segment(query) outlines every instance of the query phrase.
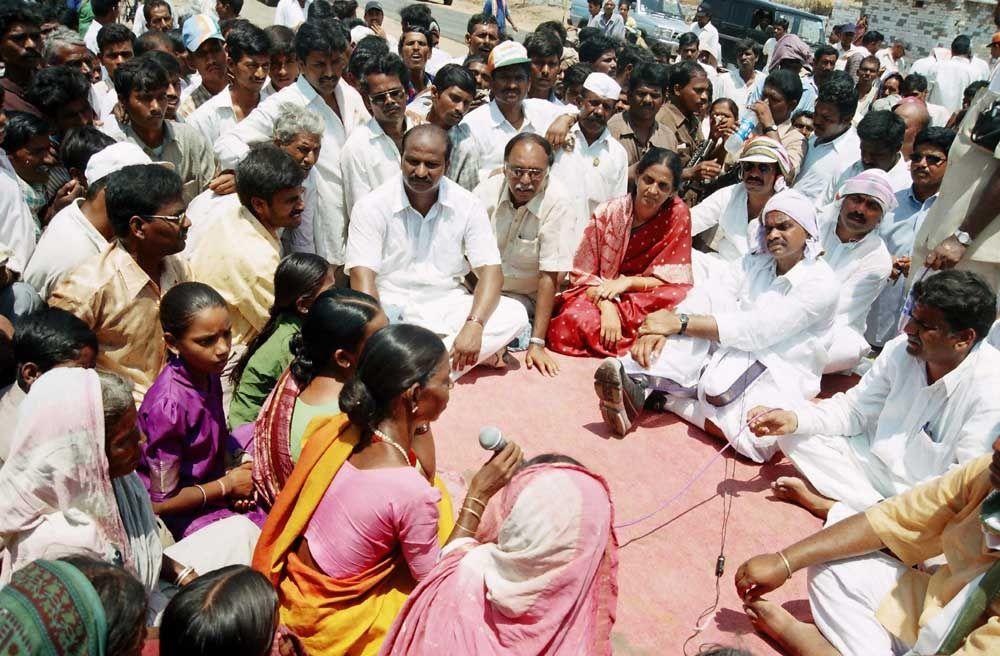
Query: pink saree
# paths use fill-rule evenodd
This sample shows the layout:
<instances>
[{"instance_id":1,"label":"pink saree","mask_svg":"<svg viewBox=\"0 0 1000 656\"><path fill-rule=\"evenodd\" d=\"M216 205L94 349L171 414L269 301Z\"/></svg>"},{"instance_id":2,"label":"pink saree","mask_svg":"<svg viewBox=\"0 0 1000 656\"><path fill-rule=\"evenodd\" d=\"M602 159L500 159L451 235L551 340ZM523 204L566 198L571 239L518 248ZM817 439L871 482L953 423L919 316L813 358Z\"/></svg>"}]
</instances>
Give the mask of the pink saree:
<instances>
[{"instance_id":1,"label":"pink saree","mask_svg":"<svg viewBox=\"0 0 1000 656\"><path fill-rule=\"evenodd\" d=\"M599 205L585 230L581 244L575 256L570 289L557 296L547 334L549 348L563 354L577 356L618 356L628 352L636 338L638 329L647 314L657 310L673 308L683 299L693 283L691 263L691 222L687 206L677 195L667 202L655 217L633 230L632 195L626 195ZM656 277L664 283L654 289L622 293L615 302L622 325L622 336L614 352L610 352L602 345L600 337L601 316L597 305L585 295L589 288L623 276Z\"/></svg>"},{"instance_id":2,"label":"pink saree","mask_svg":"<svg viewBox=\"0 0 1000 656\"><path fill-rule=\"evenodd\" d=\"M382 655L436 656L440 654L474 654L484 656L517 653L559 656L611 655L610 632L614 622L617 596L617 540L613 528L613 507L605 480L581 467L565 464L532 465L516 475L501 493L491 501L475 539L457 540L431 573L414 590L396 620L381 650Z\"/></svg>"}]
</instances>

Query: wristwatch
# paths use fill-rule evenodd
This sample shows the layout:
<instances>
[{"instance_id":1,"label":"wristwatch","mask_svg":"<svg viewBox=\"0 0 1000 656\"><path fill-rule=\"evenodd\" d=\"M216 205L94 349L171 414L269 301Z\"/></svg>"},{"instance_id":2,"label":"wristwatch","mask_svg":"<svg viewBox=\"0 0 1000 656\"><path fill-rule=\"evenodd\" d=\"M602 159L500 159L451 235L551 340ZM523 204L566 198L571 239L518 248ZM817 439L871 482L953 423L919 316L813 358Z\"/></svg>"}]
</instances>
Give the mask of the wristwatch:
<instances>
[{"instance_id":1,"label":"wristwatch","mask_svg":"<svg viewBox=\"0 0 1000 656\"><path fill-rule=\"evenodd\" d=\"M678 318L680 322L680 328L678 334L683 335L685 334L688 326L689 320L689 315L682 313L678 314Z\"/></svg>"},{"instance_id":2,"label":"wristwatch","mask_svg":"<svg viewBox=\"0 0 1000 656\"><path fill-rule=\"evenodd\" d=\"M960 244L964 246L968 246L971 244L972 240L971 236L966 232L959 229L952 234Z\"/></svg>"},{"instance_id":3,"label":"wristwatch","mask_svg":"<svg viewBox=\"0 0 1000 656\"><path fill-rule=\"evenodd\" d=\"M778 130L779 129L775 126L774 125L766 127L763 129L763 133L766 134L773 131L773 132L777 132Z\"/></svg>"}]
</instances>

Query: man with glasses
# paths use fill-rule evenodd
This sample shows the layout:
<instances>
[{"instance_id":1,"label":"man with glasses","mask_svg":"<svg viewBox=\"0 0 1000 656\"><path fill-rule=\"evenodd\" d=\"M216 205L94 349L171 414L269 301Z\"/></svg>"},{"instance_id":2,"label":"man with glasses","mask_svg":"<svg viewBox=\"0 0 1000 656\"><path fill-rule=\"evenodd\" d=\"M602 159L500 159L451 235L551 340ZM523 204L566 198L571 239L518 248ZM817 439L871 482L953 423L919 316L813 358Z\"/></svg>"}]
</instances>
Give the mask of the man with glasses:
<instances>
[{"instance_id":1,"label":"man with glasses","mask_svg":"<svg viewBox=\"0 0 1000 656\"><path fill-rule=\"evenodd\" d=\"M514 137L506 146L504 171L480 183L474 192L486 208L499 247L503 274L503 294L524 304L532 323L531 335L525 359L527 368L536 368L542 375L553 376L558 373L558 365L546 349L545 339L556 295L562 276L571 270L577 244L574 233L576 219L574 199L562 182L548 174L555 157L554 149L543 137L530 133L523 133Z\"/></svg>"},{"instance_id":2,"label":"man with glasses","mask_svg":"<svg viewBox=\"0 0 1000 656\"><path fill-rule=\"evenodd\" d=\"M346 207L351 208L356 202L399 172L400 149L404 133L413 125L406 115L406 83L408 79L408 72L401 58L394 54L388 53L370 60L362 70L359 80L361 92L368 96L373 117L364 125L359 127L346 141L341 156L341 167Z\"/></svg>"},{"instance_id":3,"label":"man with glasses","mask_svg":"<svg viewBox=\"0 0 1000 656\"><path fill-rule=\"evenodd\" d=\"M909 165L913 182L911 186L896 193L896 207L885 215L879 226L879 233L894 260L889 282L879 295L868 316L865 339L878 349L898 334L901 312L904 302L905 281L910 269L915 236L938 197L938 193L948 167L948 154L955 139L955 131L931 126L920 131L915 138Z\"/></svg>"},{"instance_id":4,"label":"man with glasses","mask_svg":"<svg viewBox=\"0 0 1000 656\"><path fill-rule=\"evenodd\" d=\"M138 405L166 362L163 334L158 315L160 299L174 285L191 279L190 271L178 254L183 250L190 222L186 218L181 179L174 171L159 164L130 165L108 176L105 198L108 218L116 238L102 252L85 260L55 285L48 304L67 310L82 319L96 334L100 345L97 367L118 374L134 383L134 396Z\"/></svg>"}]
</instances>

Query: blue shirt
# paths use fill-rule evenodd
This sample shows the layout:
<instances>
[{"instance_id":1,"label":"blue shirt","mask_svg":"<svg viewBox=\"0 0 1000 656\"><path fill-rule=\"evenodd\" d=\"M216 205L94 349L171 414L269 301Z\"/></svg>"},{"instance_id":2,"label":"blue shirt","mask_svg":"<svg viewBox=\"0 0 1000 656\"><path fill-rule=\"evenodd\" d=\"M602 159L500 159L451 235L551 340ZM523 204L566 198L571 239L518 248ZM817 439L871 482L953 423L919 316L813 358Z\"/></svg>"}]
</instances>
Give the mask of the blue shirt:
<instances>
[{"instance_id":1,"label":"blue shirt","mask_svg":"<svg viewBox=\"0 0 1000 656\"><path fill-rule=\"evenodd\" d=\"M801 78L803 88L803 92L799 102L789 116L791 116L800 111L813 111L818 94L818 90L814 80L811 76L809 77ZM760 76L754 86L748 94L746 106L748 107L763 98L763 89L767 76Z\"/></svg>"}]
</instances>

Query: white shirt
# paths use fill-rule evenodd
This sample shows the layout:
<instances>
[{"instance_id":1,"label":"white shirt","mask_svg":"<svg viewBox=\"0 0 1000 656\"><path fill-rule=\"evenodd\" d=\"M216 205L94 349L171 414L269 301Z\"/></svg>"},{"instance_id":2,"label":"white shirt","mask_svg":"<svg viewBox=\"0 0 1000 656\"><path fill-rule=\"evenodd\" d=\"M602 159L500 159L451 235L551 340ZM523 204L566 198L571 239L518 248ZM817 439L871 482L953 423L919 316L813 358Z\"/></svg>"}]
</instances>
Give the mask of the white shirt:
<instances>
[{"instance_id":1,"label":"white shirt","mask_svg":"<svg viewBox=\"0 0 1000 656\"><path fill-rule=\"evenodd\" d=\"M577 199L586 202L586 206L581 206L576 227L576 236L581 236L591 216L598 205L610 199L625 195L628 189L628 156L623 146L611 136L610 131L605 128L601 134L592 144L588 144L585 136L577 123L570 131L574 138L574 147L572 151L559 150L553 170L553 175L564 182L568 182L577 190Z\"/></svg>"},{"instance_id":2,"label":"white shirt","mask_svg":"<svg viewBox=\"0 0 1000 656\"><path fill-rule=\"evenodd\" d=\"M358 127L346 141L341 154L341 169L343 180L345 203L345 208L351 208L374 188L378 187L391 178L400 174L400 153L393 139L386 134L374 116L366 123ZM412 126L412 122L406 118L406 131Z\"/></svg>"},{"instance_id":3,"label":"white shirt","mask_svg":"<svg viewBox=\"0 0 1000 656\"><path fill-rule=\"evenodd\" d=\"M524 119L520 129L516 128L508 121L494 100L468 113L463 119L462 124L468 126L470 136L457 144L453 158L458 158L456 173L468 167L475 167L473 175L464 174L455 177L461 178L463 184L472 189L481 180L485 180L491 172L503 167L503 152L509 140L521 132L531 132L544 136L555 119L568 112L566 107L560 107L541 99L525 99L523 103Z\"/></svg>"},{"instance_id":4,"label":"white shirt","mask_svg":"<svg viewBox=\"0 0 1000 656\"><path fill-rule=\"evenodd\" d=\"M837 61L835 65L835 70L846 70L849 60L856 55L868 56L870 54L866 47L857 45L853 45L848 50L844 51L841 45L839 43L833 47L840 53Z\"/></svg>"},{"instance_id":5,"label":"white shirt","mask_svg":"<svg viewBox=\"0 0 1000 656\"><path fill-rule=\"evenodd\" d=\"M863 163L858 159L846 169L840 175L824 192L821 202L818 206L824 208L835 201L836 194L845 183L865 170ZM900 155L897 161L887 173L894 194L907 189L912 185L912 176L909 163Z\"/></svg>"},{"instance_id":6,"label":"white shirt","mask_svg":"<svg viewBox=\"0 0 1000 656\"><path fill-rule=\"evenodd\" d=\"M487 210L501 256L504 277L503 292L533 295L537 293L539 272L567 272L572 270L577 244L574 236L575 220L575 200L561 182L551 176L537 195L521 207L515 208L512 202L506 178L503 174L497 174L480 183L474 192Z\"/></svg>"},{"instance_id":7,"label":"white shirt","mask_svg":"<svg viewBox=\"0 0 1000 656\"><path fill-rule=\"evenodd\" d=\"M210 189L206 189L192 199L187 208L186 213L191 225L188 231L184 250L180 253L181 257L190 260L197 251L202 237L215 220L228 213L238 211L240 203L237 193L222 195L216 193Z\"/></svg>"},{"instance_id":8,"label":"white shirt","mask_svg":"<svg viewBox=\"0 0 1000 656\"><path fill-rule=\"evenodd\" d=\"M840 210L840 202L830 206L820 218L821 238L824 252L822 257L832 268L841 287L834 325L848 327L860 336L864 335L868 313L875 300L887 281L892 269L892 259L878 231L877 227L858 241L845 243L835 234Z\"/></svg>"},{"instance_id":9,"label":"white shirt","mask_svg":"<svg viewBox=\"0 0 1000 656\"><path fill-rule=\"evenodd\" d=\"M821 202L829 192L828 188L832 186L849 166L860 159L860 141L853 126L834 140L823 143L817 143L815 134L809 138L807 152L793 188L799 191L808 197L817 199L818 206L822 206Z\"/></svg>"},{"instance_id":10,"label":"white shirt","mask_svg":"<svg viewBox=\"0 0 1000 656\"><path fill-rule=\"evenodd\" d=\"M717 56L721 54L719 35L717 28L709 21L704 27L700 26L696 20L689 25L688 31L694 33L699 39L699 49L711 52Z\"/></svg>"},{"instance_id":11,"label":"white shirt","mask_svg":"<svg viewBox=\"0 0 1000 656\"><path fill-rule=\"evenodd\" d=\"M432 76L436 75L439 70L445 65L450 63L454 63L454 58L442 49L436 47L432 49L430 57L425 66L426 73Z\"/></svg>"},{"instance_id":12,"label":"white shirt","mask_svg":"<svg viewBox=\"0 0 1000 656\"><path fill-rule=\"evenodd\" d=\"M214 144L218 138L236 126L237 119L228 84L221 92L212 97L191 113L184 122L198 130L205 138L209 144ZM262 89L259 99L261 103L269 94Z\"/></svg>"},{"instance_id":13,"label":"white shirt","mask_svg":"<svg viewBox=\"0 0 1000 656\"><path fill-rule=\"evenodd\" d=\"M286 26L294 30L302 23L306 20L307 15L311 0L306 0L304 6L300 5L298 0L279 0L274 15L273 24Z\"/></svg>"},{"instance_id":14,"label":"white shirt","mask_svg":"<svg viewBox=\"0 0 1000 656\"><path fill-rule=\"evenodd\" d=\"M880 49L876 54L881 66L884 70L881 76L881 80L893 73L899 73L905 77L908 72L908 66L905 56L897 60L892 57L892 47Z\"/></svg>"},{"instance_id":15,"label":"white shirt","mask_svg":"<svg viewBox=\"0 0 1000 656\"><path fill-rule=\"evenodd\" d=\"M979 80L987 80L989 76L988 70L974 64L968 57L956 56L937 64L935 72L935 85L928 97L929 101L942 106L952 112L960 110L962 105L964 89L973 82Z\"/></svg>"},{"instance_id":16,"label":"white shirt","mask_svg":"<svg viewBox=\"0 0 1000 656\"><path fill-rule=\"evenodd\" d=\"M406 296L423 292L445 292L459 288L463 279L472 269L502 263L496 241L484 207L477 197L445 177L441 178L437 202L424 217L409 204L401 175L388 181L360 200L353 208L349 226L345 272L360 266L376 272L376 284L379 292Z\"/></svg>"},{"instance_id":17,"label":"white shirt","mask_svg":"<svg viewBox=\"0 0 1000 656\"><path fill-rule=\"evenodd\" d=\"M100 54L97 38L97 36L103 25L95 19L90 24L84 36L84 41L87 48L96 55Z\"/></svg>"},{"instance_id":18,"label":"white shirt","mask_svg":"<svg viewBox=\"0 0 1000 656\"><path fill-rule=\"evenodd\" d=\"M839 284L830 266L823 259L803 260L784 275L776 275L775 260L768 254L750 254L728 267L726 273L712 280L728 298L734 299L732 306L718 313L713 305L712 314L718 326L720 348L712 356L712 362L717 362L733 351L748 353L751 361L758 360L770 370L774 381L783 389L794 390L797 398L810 398L819 392L821 374L828 359L827 352L838 299Z\"/></svg>"},{"instance_id":19,"label":"white shirt","mask_svg":"<svg viewBox=\"0 0 1000 656\"><path fill-rule=\"evenodd\" d=\"M108 242L79 209L83 199L76 199L56 214L43 232L24 272L23 278L38 292L42 299L47 300L54 286L67 274L88 258L98 254L108 246Z\"/></svg>"},{"instance_id":20,"label":"white shirt","mask_svg":"<svg viewBox=\"0 0 1000 656\"><path fill-rule=\"evenodd\" d=\"M928 384L925 362L906 353L907 337L902 335L889 343L857 385L848 391L798 409L798 434L842 435L849 440L853 453L864 465L875 488L887 497L901 493L960 464L988 453L1000 429L1000 397L995 392L1000 384L1000 353L984 341L974 348L956 369L932 384Z\"/></svg>"},{"instance_id":21,"label":"white shirt","mask_svg":"<svg viewBox=\"0 0 1000 656\"><path fill-rule=\"evenodd\" d=\"M718 189L690 210L692 236L699 234L717 225L718 229L711 246L724 260L731 262L741 259L750 250L750 238L756 238L757 217L749 218L747 209L748 195L745 186L742 182Z\"/></svg>"},{"instance_id":22,"label":"white shirt","mask_svg":"<svg viewBox=\"0 0 1000 656\"><path fill-rule=\"evenodd\" d=\"M755 70L750 81L744 81L739 71L732 71L718 76L715 85L718 98L728 98L734 101L739 110L741 119L746 115L749 95L763 73Z\"/></svg>"},{"instance_id":23,"label":"white shirt","mask_svg":"<svg viewBox=\"0 0 1000 656\"><path fill-rule=\"evenodd\" d=\"M11 250L12 254L5 264L12 271L23 272L35 249L37 240L36 223L22 195L16 174L5 152L0 149L0 244Z\"/></svg>"},{"instance_id":24,"label":"white shirt","mask_svg":"<svg viewBox=\"0 0 1000 656\"><path fill-rule=\"evenodd\" d=\"M371 118L360 95L343 80L338 83L335 94L343 121L327 104L301 74L296 82L264 100L242 121L216 141L215 150L223 169L232 169L249 152L249 145L272 140L274 128L281 104L288 102L317 111L323 119L325 127L321 143L321 151L314 169L317 173L317 210L314 219L314 233L316 241L316 252L335 265L344 264L347 213L345 209L340 164L340 156L343 145L352 132Z\"/></svg>"}]
</instances>

